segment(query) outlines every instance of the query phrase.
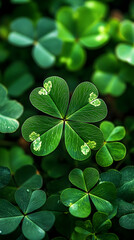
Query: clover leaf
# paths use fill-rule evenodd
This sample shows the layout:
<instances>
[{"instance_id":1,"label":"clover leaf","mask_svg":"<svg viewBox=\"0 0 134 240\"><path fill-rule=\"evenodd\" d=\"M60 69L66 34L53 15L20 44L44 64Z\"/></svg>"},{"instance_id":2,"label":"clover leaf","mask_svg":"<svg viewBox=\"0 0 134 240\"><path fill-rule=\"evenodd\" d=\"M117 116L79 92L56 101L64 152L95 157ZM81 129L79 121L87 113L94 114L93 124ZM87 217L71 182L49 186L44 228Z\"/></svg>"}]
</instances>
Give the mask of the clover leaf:
<instances>
[{"instance_id":1,"label":"clover leaf","mask_svg":"<svg viewBox=\"0 0 134 240\"><path fill-rule=\"evenodd\" d=\"M124 20L120 25L120 31L122 38L123 41L124 39L124 43L121 43L117 45L116 50L116 54L119 59L128 63L132 65L134 65L134 45L133 47L134 43L134 23L129 20Z\"/></svg>"},{"instance_id":2,"label":"clover leaf","mask_svg":"<svg viewBox=\"0 0 134 240\"><path fill-rule=\"evenodd\" d=\"M101 240L108 240L106 239L113 240L118 240L118 238L115 234L111 233L107 233L107 231L111 228L112 224L111 220L108 218L107 214L100 212L96 212L93 216L92 220L92 224L90 220L82 221L78 221L76 222L76 226L72 235L72 240L94 240L92 239Z\"/></svg>"},{"instance_id":3,"label":"clover leaf","mask_svg":"<svg viewBox=\"0 0 134 240\"><path fill-rule=\"evenodd\" d=\"M122 227L128 229L134 229L134 187L133 189L134 183L134 167L132 166L126 166L120 171L121 175L121 179L119 188L118 189L118 195L119 199L118 204L118 217L120 217L119 222Z\"/></svg>"},{"instance_id":4,"label":"clover leaf","mask_svg":"<svg viewBox=\"0 0 134 240\"><path fill-rule=\"evenodd\" d=\"M10 180L11 176L10 170L6 167L1 166L3 167L1 167L0 165L0 188L2 188L6 186L6 184L7 186Z\"/></svg>"},{"instance_id":5,"label":"clover leaf","mask_svg":"<svg viewBox=\"0 0 134 240\"><path fill-rule=\"evenodd\" d=\"M93 82L99 90L101 94L109 94L116 97L122 95L124 92L126 88L126 84L124 80L124 67L125 66L121 67L114 54L110 53L108 53L100 56L95 63L95 72L93 73L92 80ZM128 73L127 75L127 80L128 78Z\"/></svg>"},{"instance_id":6,"label":"clover leaf","mask_svg":"<svg viewBox=\"0 0 134 240\"><path fill-rule=\"evenodd\" d=\"M69 171L70 167L65 163L59 162L57 157L56 159L55 155L54 154L54 157L51 156L45 157L43 158L42 163L41 165L44 172L47 172L48 176L52 177L53 178L58 178L64 176L69 173ZM55 154L55 151L54 153Z\"/></svg>"},{"instance_id":7,"label":"clover leaf","mask_svg":"<svg viewBox=\"0 0 134 240\"><path fill-rule=\"evenodd\" d=\"M101 174L101 181L103 182L108 181L113 183L116 184L117 190L117 204L118 206L117 217L119 217L119 223L123 228L130 229L134 229L134 187L133 189L134 183L134 166L126 166L120 171L119 171L112 169L106 172Z\"/></svg>"},{"instance_id":8,"label":"clover leaf","mask_svg":"<svg viewBox=\"0 0 134 240\"><path fill-rule=\"evenodd\" d=\"M9 100L7 97L7 91L5 87L1 84L0 85L0 132L3 133L11 133L15 132L18 128L19 126L19 122L15 119L18 119L22 114L23 110L23 106L21 104L14 100Z\"/></svg>"},{"instance_id":9,"label":"clover leaf","mask_svg":"<svg viewBox=\"0 0 134 240\"><path fill-rule=\"evenodd\" d=\"M39 208L43 206L46 200L46 195L44 191L40 190L36 190L32 192L31 190L27 190L26 188L22 188L18 190L17 190L15 194L15 200L22 212L22 213L13 205L9 202L6 200L0 200L0 230L2 235L7 234L12 232L17 228L21 221L22 223L22 232L27 239L32 240L39 240L44 238L45 234L46 230L47 231L53 226L55 219L54 215L51 212L47 211L37 211Z\"/></svg>"},{"instance_id":10,"label":"clover leaf","mask_svg":"<svg viewBox=\"0 0 134 240\"><path fill-rule=\"evenodd\" d=\"M89 123L89 122L93 123L101 120L105 117L107 113L107 109L105 104L102 100L98 98L98 92L94 85L88 82L84 82L79 85L75 90L72 96L71 100L69 105L69 91L68 87L66 83L62 78L56 77L48 77L44 82L42 87L37 88L33 90L30 96L30 100L33 106L44 113L51 116L35 116L31 117L25 121L22 127L22 135L28 142L32 142L31 146L31 150L34 154L38 156L42 156L47 155L56 149L61 139L63 131L63 125L65 129L65 143L67 150L71 157L77 160L84 160L88 158L91 153L91 149L96 150L102 146L103 141L103 137L102 133L99 128Z\"/></svg>"},{"instance_id":11,"label":"clover leaf","mask_svg":"<svg viewBox=\"0 0 134 240\"><path fill-rule=\"evenodd\" d=\"M101 211L109 214L113 209L111 202L115 199L116 195L116 189L113 183L105 182L98 184L97 185L99 178L99 172L94 168L87 168L83 171L79 169L76 168L71 171L69 177L70 182L79 189L73 188L68 188L62 191L61 196L61 200L64 205L68 207L69 207L69 211L73 216L81 218L85 218L89 216L91 212L91 205L90 201L92 201L95 207L98 211Z\"/></svg>"},{"instance_id":12,"label":"clover leaf","mask_svg":"<svg viewBox=\"0 0 134 240\"><path fill-rule=\"evenodd\" d=\"M51 19L47 18L43 18L38 21L35 31L32 21L30 19L22 17L17 19L12 22L11 27L11 32L8 37L9 42L16 46L21 47L25 47L32 46L33 44L32 55L35 61L40 67L45 68L52 66L55 62L56 58L55 56L56 56L60 53L62 44L60 39L58 39L57 34L56 26L55 22Z\"/></svg>"},{"instance_id":13,"label":"clover leaf","mask_svg":"<svg viewBox=\"0 0 134 240\"><path fill-rule=\"evenodd\" d=\"M126 149L123 143L116 142L124 138L125 134L125 128L121 126L119 126L115 127L114 124L108 121L105 121L101 123L100 128L102 130L104 137L105 142L104 143L102 147L99 150L96 155L96 160L99 165L103 167L107 167L111 165L113 162L114 161L119 161L123 159L125 157L126 153Z\"/></svg>"},{"instance_id":14,"label":"clover leaf","mask_svg":"<svg viewBox=\"0 0 134 240\"><path fill-rule=\"evenodd\" d=\"M14 177L15 181L17 184L17 186L22 187L22 186L32 189L32 190L39 189L42 187L43 181L41 176L37 171L35 167L31 165L26 165L18 169L15 173Z\"/></svg>"},{"instance_id":15,"label":"clover leaf","mask_svg":"<svg viewBox=\"0 0 134 240\"><path fill-rule=\"evenodd\" d=\"M0 199L0 233L1 235L6 234L8 234L14 231L18 226L23 218L23 216L21 212L13 205L11 203L4 199Z\"/></svg>"},{"instance_id":16,"label":"clover leaf","mask_svg":"<svg viewBox=\"0 0 134 240\"><path fill-rule=\"evenodd\" d=\"M25 154L23 149L17 146L10 148L10 151L5 148L0 148L0 156L1 154L0 162L0 166L8 167L10 170L12 174L16 172L16 170L17 170L23 166L27 165L31 165L33 164L33 160L32 157L26 154Z\"/></svg>"},{"instance_id":17,"label":"clover leaf","mask_svg":"<svg viewBox=\"0 0 134 240\"><path fill-rule=\"evenodd\" d=\"M29 73L27 66L22 62L21 61L17 61L17 62L12 63L6 70L4 74L4 81L3 81L5 85L8 89L8 92L10 96L17 97L21 95L29 88L34 84L34 80L33 76ZM17 92L16 90L17 88Z\"/></svg>"},{"instance_id":18,"label":"clover leaf","mask_svg":"<svg viewBox=\"0 0 134 240\"><path fill-rule=\"evenodd\" d=\"M66 44L64 45L63 46L63 52L61 53L61 57L60 59L61 63L65 63L66 64L68 69L71 70L76 70L80 68L85 62L85 58L86 54L84 48L91 48L91 49L100 47L105 44L109 40L109 36L107 32L107 30L106 23L101 20L102 16L101 14L97 14L98 10L99 9L93 8L93 4L88 4L87 6L83 6L76 9L73 9L69 7L64 7L59 10L57 14L57 18L58 28L59 38Z\"/></svg>"},{"instance_id":19,"label":"clover leaf","mask_svg":"<svg viewBox=\"0 0 134 240\"><path fill-rule=\"evenodd\" d=\"M9 199L10 201L14 202L14 195L15 191L19 188L26 187L29 191L29 189L34 190L42 188L43 180L41 176L35 167L30 165L26 165L16 170L17 171L13 175L9 184L0 190L0 194L2 198L6 198L7 200Z\"/></svg>"}]
</instances>

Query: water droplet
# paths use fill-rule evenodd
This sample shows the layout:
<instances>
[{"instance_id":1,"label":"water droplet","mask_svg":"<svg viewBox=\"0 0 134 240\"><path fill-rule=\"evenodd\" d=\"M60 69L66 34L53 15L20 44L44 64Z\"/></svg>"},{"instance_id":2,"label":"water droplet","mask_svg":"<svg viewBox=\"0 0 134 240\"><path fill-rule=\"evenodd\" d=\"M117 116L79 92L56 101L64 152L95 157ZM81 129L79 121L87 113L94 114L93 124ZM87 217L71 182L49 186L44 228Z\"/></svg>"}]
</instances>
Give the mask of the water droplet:
<instances>
[{"instance_id":1,"label":"water droplet","mask_svg":"<svg viewBox=\"0 0 134 240\"><path fill-rule=\"evenodd\" d=\"M90 95L89 99L89 103L94 106L96 106L94 107L100 106L101 102L98 98L97 100L97 95L96 94L92 92Z\"/></svg>"},{"instance_id":2,"label":"water droplet","mask_svg":"<svg viewBox=\"0 0 134 240\"><path fill-rule=\"evenodd\" d=\"M2 233L1 229L0 231L0 235Z\"/></svg>"},{"instance_id":3,"label":"water droplet","mask_svg":"<svg viewBox=\"0 0 134 240\"><path fill-rule=\"evenodd\" d=\"M48 94L46 90L43 88L39 90L38 94L41 95L47 95Z\"/></svg>"},{"instance_id":4,"label":"water droplet","mask_svg":"<svg viewBox=\"0 0 134 240\"><path fill-rule=\"evenodd\" d=\"M90 148L91 149L95 148L96 146L96 142L94 141L89 140L87 143L87 144Z\"/></svg>"},{"instance_id":5,"label":"water droplet","mask_svg":"<svg viewBox=\"0 0 134 240\"><path fill-rule=\"evenodd\" d=\"M90 148L89 147L85 142L84 145L81 146L81 152L85 155L86 155L90 152Z\"/></svg>"},{"instance_id":6,"label":"water droplet","mask_svg":"<svg viewBox=\"0 0 134 240\"><path fill-rule=\"evenodd\" d=\"M37 133L33 131L29 136L29 139L32 141L36 140L39 136L40 138L40 134Z\"/></svg>"},{"instance_id":7,"label":"water droplet","mask_svg":"<svg viewBox=\"0 0 134 240\"><path fill-rule=\"evenodd\" d=\"M27 189L27 193L28 192L31 190Z\"/></svg>"},{"instance_id":8,"label":"water droplet","mask_svg":"<svg viewBox=\"0 0 134 240\"><path fill-rule=\"evenodd\" d=\"M52 82L50 81L46 82L45 82L43 87L45 88L41 88L38 93L40 95L48 95L50 93L52 86Z\"/></svg>"},{"instance_id":9,"label":"water droplet","mask_svg":"<svg viewBox=\"0 0 134 240\"><path fill-rule=\"evenodd\" d=\"M42 143L42 140L41 142L40 137L38 137L33 143L33 149L36 151L40 151Z\"/></svg>"},{"instance_id":10,"label":"water droplet","mask_svg":"<svg viewBox=\"0 0 134 240\"><path fill-rule=\"evenodd\" d=\"M52 87L52 83L53 82L49 81L45 83L44 82L44 87L48 94L49 93L50 93Z\"/></svg>"}]
</instances>

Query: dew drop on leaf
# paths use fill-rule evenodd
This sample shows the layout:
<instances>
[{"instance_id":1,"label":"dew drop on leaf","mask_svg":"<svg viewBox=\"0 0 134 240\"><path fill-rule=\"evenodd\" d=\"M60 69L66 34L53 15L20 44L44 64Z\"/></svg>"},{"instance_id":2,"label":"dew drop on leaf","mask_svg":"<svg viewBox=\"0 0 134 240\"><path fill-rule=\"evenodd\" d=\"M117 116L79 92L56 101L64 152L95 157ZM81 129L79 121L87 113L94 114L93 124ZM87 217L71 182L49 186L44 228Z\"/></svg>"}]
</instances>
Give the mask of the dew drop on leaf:
<instances>
[{"instance_id":1,"label":"dew drop on leaf","mask_svg":"<svg viewBox=\"0 0 134 240\"><path fill-rule=\"evenodd\" d=\"M94 141L89 140L87 143L87 144L90 148L91 149L95 148L96 146L96 142Z\"/></svg>"},{"instance_id":2,"label":"dew drop on leaf","mask_svg":"<svg viewBox=\"0 0 134 240\"><path fill-rule=\"evenodd\" d=\"M40 89L38 93L40 95L48 95L50 93L52 86L52 85L51 81L46 82L48 83L44 83L44 88Z\"/></svg>"},{"instance_id":3,"label":"dew drop on leaf","mask_svg":"<svg viewBox=\"0 0 134 240\"><path fill-rule=\"evenodd\" d=\"M40 137L38 137L33 143L33 149L36 151L40 151L42 143L42 140L41 142Z\"/></svg>"},{"instance_id":4,"label":"dew drop on leaf","mask_svg":"<svg viewBox=\"0 0 134 240\"><path fill-rule=\"evenodd\" d=\"M81 146L81 152L85 155L86 155L90 152L90 148L89 147L85 142L84 145Z\"/></svg>"},{"instance_id":5,"label":"dew drop on leaf","mask_svg":"<svg viewBox=\"0 0 134 240\"><path fill-rule=\"evenodd\" d=\"M38 94L41 95L47 95L48 94L46 90L43 88L39 90Z\"/></svg>"},{"instance_id":6,"label":"dew drop on leaf","mask_svg":"<svg viewBox=\"0 0 134 240\"><path fill-rule=\"evenodd\" d=\"M40 138L40 134L36 133L37 132L33 132L29 135L29 139L32 141L36 140L39 136Z\"/></svg>"},{"instance_id":7,"label":"dew drop on leaf","mask_svg":"<svg viewBox=\"0 0 134 240\"><path fill-rule=\"evenodd\" d=\"M92 92L90 95L89 99L89 103L94 106L96 106L94 107L100 106L101 102L98 98L97 100L97 95L96 94Z\"/></svg>"},{"instance_id":8,"label":"dew drop on leaf","mask_svg":"<svg viewBox=\"0 0 134 240\"><path fill-rule=\"evenodd\" d=\"M44 87L48 94L49 93L50 93L52 86L52 82L50 81L46 82L48 83L44 83Z\"/></svg>"}]
</instances>

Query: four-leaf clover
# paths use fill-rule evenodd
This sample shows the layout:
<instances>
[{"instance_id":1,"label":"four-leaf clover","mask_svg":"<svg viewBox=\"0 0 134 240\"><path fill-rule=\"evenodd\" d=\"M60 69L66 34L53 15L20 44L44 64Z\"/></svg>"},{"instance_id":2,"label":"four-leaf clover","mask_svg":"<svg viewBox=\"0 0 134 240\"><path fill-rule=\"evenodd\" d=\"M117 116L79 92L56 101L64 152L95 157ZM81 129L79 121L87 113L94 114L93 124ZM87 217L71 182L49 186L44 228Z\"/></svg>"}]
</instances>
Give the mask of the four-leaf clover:
<instances>
[{"instance_id":1,"label":"four-leaf clover","mask_svg":"<svg viewBox=\"0 0 134 240\"><path fill-rule=\"evenodd\" d=\"M98 99L98 91L94 85L88 82L84 82L78 85L73 94L69 105L69 91L68 87L66 83L62 78L56 77L48 77L44 82L42 87L37 88L33 90L30 96L30 100L32 105L47 115L33 116L25 121L22 127L22 135L28 142L32 142L31 149L34 154L38 156L42 156L47 155L56 149L61 139L62 134L64 129L65 138L65 142L66 148L71 157L77 160L83 160L88 158L91 153L91 149L96 150L102 146L103 142L103 134L99 128L89 123L97 122L101 120L106 116L107 112L107 108L103 100Z\"/></svg>"}]
</instances>

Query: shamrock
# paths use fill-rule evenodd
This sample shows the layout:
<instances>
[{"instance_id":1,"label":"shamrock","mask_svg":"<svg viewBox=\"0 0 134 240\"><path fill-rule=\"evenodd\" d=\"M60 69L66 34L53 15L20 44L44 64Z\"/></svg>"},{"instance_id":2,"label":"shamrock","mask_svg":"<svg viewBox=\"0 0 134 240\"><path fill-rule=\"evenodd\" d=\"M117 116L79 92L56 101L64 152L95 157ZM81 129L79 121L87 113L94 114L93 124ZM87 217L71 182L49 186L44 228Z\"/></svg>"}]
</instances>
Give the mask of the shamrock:
<instances>
[{"instance_id":1,"label":"shamrock","mask_svg":"<svg viewBox=\"0 0 134 240\"><path fill-rule=\"evenodd\" d=\"M25 237L30 240L39 240L43 239L45 235L45 231L47 231L53 226L55 219L54 214L48 211L35 211L44 205L46 201L46 195L44 191L40 190L36 190L32 192L30 189L27 189L23 187L23 188L18 189L15 194L15 199L20 209L20 210L17 208L12 204L6 200L2 199L0 201L0 232L2 235L11 233L12 232L18 227L21 222L22 224L22 231Z\"/></svg>"},{"instance_id":2,"label":"shamrock","mask_svg":"<svg viewBox=\"0 0 134 240\"><path fill-rule=\"evenodd\" d=\"M103 121L100 126L100 128L102 131L104 136L104 140L105 140L103 145L99 150L96 155L96 159L97 163L101 166L106 167L110 166L113 162L114 160L117 161L121 160L125 157L126 153L126 149L124 144L117 142L118 141L124 138L125 134L125 129L123 126L119 126L115 127L113 123L108 121Z\"/></svg>"},{"instance_id":3,"label":"shamrock","mask_svg":"<svg viewBox=\"0 0 134 240\"><path fill-rule=\"evenodd\" d=\"M83 171L77 168L75 168L70 172L69 177L70 182L79 189L73 188L68 188L62 191L61 196L61 200L64 205L68 207L69 207L69 211L73 216L81 218L85 218L89 216L91 212L91 205L90 201L92 201L98 211L101 211L108 214L113 211L113 207L111 203L113 202L116 196L116 189L113 183L108 182L104 182L97 184L99 179L99 172L94 168L87 168Z\"/></svg>"},{"instance_id":4,"label":"shamrock","mask_svg":"<svg viewBox=\"0 0 134 240\"><path fill-rule=\"evenodd\" d=\"M105 8L103 4L102 3L94 2L90 4L87 1L86 6L82 6L75 9L73 9L70 7L63 7L59 10L57 14L58 34L59 38L64 42L63 47L61 55L60 60L61 63L65 63L68 69L74 71L78 69L84 65L86 58L86 53L85 48L93 49L96 48L100 47L107 43L109 39L109 35L107 25L102 19L105 15L106 11L103 9ZM98 8L98 4L99 6L99 11Z\"/></svg>"},{"instance_id":5,"label":"shamrock","mask_svg":"<svg viewBox=\"0 0 134 240\"><path fill-rule=\"evenodd\" d=\"M131 75L128 79L128 74L129 73L125 74L125 71L128 71L128 67L125 65L121 66L119 61L116 58L114 54L110 53L107 53L100 56L99 57L95 62L95 71L92 76L92 81L96 86L101 94L105 94L103 95L109 94L115 97L119 96L123 94L126 88L126 82L130 79L131 82Z\"/></svg>"},{"instance_id":6,"label":"shamrock","mask_svg":"<svg viewBox=\"0 0 134 240\"><path fill-rule=\"evenodd\" d=\"M93 214L92 223L90 220L82 221L77 221L76 224L74 231L72 235L72 240L95 240L93 239L100 240L119 240L117 236L118 235L116 235L112 233L107 233L107 231L111 228L112 224L112 223L107 214L101 212L97 212Z\"/></svg>"},{"instance_id":7,"label":"shamrock","mask_svg":"<svg viewBox=\"0 0 134 240\"><path fill-rule=\"evenodd\" d=\"M36 32L33 25L33 24L31 20L27 18L22 17L13 21L11 25L11 32L8 37L9 42L14 45L20 47L24 47L33 46L32 50L32 54L33 58L38 65L43 68L46 68L51 66L55 63L56 57L60 52L61 51L62 43L60 39L58 39L57 35L57 31L55 21L49 18L41 18L38 22L36 28Z\"/></svg>"}]
</instances>

